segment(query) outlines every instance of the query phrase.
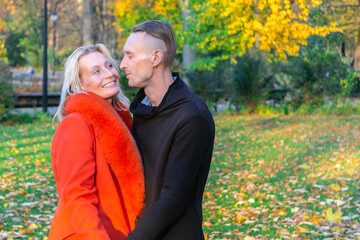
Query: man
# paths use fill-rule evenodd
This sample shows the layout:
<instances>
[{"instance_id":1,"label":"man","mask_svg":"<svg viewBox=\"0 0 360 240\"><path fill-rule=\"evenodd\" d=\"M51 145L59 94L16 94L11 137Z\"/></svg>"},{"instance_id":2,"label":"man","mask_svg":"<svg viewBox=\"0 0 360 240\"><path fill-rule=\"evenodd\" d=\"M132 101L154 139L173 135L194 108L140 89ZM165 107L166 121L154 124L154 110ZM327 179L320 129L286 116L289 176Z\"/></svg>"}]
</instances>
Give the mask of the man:
<instances>
[{"instance_id":1,"label":"man","mask_svg":"<svg viewBox=\"0 0 360 240\"><path fill-rule=\"evenodd\" d=\"M165 22L150 20L135 26L123 49L124 55L120 68L125 71L129 86L141 88L131 104L130 109L134 117L133 128L132 132L141 153L143 160L145 176L145 207L136 224L135 228L126 239L149 240L153 239L190 240L200 240L205 238L202 229L202 197L209 170L213 148L215 128L213 119L204 101L198 96L189 90L177 73L172 74L171 66L176 54L176 45L172 26Z\"/></svg>"}]
</instances>

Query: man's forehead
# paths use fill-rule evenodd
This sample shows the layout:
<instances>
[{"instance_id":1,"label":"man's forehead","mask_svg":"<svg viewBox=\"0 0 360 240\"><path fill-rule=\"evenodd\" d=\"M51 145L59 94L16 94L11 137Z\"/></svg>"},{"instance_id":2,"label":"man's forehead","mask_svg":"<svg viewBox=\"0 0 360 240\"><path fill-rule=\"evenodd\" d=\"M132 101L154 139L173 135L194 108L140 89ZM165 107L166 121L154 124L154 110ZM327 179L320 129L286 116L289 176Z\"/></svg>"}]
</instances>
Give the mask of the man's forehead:
<instances>
[{"instance_id":1,"label":"man's forehead","mask_svg":"<svg viewBox=\"0 0 360 240\"><path fill-rule=\"evenodd\" d=\"M147 35L146 32L142 32L142 31L140 32L135 32L130 34L130 36L129 36L127 41L130 42L134 42L143 41L146 35Z\"/></svg>"},{"instance_id":2,"label":"man's forehead","mask_svg":"<svg viewBox=\"0 0 360 240\"><path fill-rule=\"evenodd\" d=\"M146 49L146 41L144 38L146 34L145 32L134 32L136 33L131 33L126 42L123 48L123 51L126 52L131 52L136 50L145 49Z\"/></svg>"}]
</instances>

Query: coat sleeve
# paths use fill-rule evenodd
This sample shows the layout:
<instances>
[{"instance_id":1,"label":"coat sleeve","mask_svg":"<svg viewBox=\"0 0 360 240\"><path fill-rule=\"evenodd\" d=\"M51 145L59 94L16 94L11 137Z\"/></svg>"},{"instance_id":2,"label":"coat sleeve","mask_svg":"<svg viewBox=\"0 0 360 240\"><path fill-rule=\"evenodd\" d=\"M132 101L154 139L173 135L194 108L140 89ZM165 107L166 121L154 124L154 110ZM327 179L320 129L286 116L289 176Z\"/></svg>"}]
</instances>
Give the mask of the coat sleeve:
<instances>
[{"instance_id":1,"label":"coat sleeve","mask_svg":"<svg viewBox=\"0 0 360 240\"><path fill-rule=\"evenodd\" d=\"M129 240L135 239L140 240L144 239L151 240L160 239L160 235L165 232L168 227L173 224L184 211L194 185L197 180L199 170L205 160L205 153L213 146L214 132L214 128L200 116L194 116L190 119L186 119L177 130L167 162L165 170L164 183L158 200L136 224L136 226L126 239Z\"/></svg>"},{"instance_id":2,"label":"coat sleeve","mask_svg":"<svg viewBox=\"0 0 360 240\"><path fill-rule=\"evenodd\" d=\"M73 228L79 239L110 239L106 231L99 218L98 206L99 202L95 181L95 174L96 168L94 146L94 137L91 129L81 116L76 114L70 114L60 123L53 140L53 147L55 152L53 161L55 161L58 188L59 196L62 196L66 211L70 214L71 222Z\"/></svg>"}]
</instances>

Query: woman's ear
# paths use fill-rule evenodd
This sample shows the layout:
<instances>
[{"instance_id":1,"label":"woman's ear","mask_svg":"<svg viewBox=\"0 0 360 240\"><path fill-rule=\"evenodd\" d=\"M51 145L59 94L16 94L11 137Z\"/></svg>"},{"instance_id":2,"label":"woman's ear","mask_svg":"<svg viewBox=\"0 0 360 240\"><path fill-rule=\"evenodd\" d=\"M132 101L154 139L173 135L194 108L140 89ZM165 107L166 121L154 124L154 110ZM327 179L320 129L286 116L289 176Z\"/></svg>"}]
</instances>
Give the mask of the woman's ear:
<instances>
[{"instance_id":1,"label":"woman's ear","mask_svg":"<svg viewBox=\"0 0 360 240\"><path fill-rule=\"evenodd\" d=\"M160 65L163 60L164 56L163 52L159 49L158 49L154 51L153 56L152 63L153 61L153 67L155 68Z\"/></svg>"}]
</instances>

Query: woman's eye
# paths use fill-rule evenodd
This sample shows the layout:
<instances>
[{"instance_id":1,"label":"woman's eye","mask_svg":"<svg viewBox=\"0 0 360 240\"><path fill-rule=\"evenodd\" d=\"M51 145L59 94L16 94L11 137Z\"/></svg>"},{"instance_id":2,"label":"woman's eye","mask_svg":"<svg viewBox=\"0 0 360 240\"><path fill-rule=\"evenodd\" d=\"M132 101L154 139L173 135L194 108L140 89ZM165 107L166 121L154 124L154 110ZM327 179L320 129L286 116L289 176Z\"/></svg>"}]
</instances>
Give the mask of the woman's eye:
<instances>
[{"instance_id":1,"label":"woman's eye","mask_svg":"<svg viewBox=\"0 0 360 240\"><path fill-rule=\"evenodd\" d=\"M98 70L96 70L92 72L94 73L92 74L97 74L101 71Z\"/></svg>"}]
</instances>

